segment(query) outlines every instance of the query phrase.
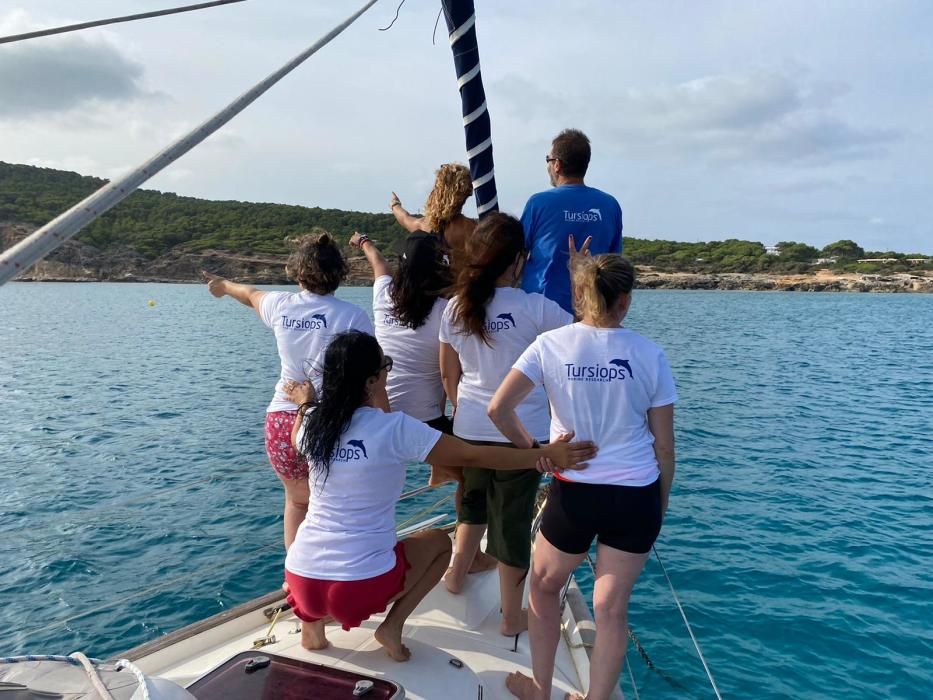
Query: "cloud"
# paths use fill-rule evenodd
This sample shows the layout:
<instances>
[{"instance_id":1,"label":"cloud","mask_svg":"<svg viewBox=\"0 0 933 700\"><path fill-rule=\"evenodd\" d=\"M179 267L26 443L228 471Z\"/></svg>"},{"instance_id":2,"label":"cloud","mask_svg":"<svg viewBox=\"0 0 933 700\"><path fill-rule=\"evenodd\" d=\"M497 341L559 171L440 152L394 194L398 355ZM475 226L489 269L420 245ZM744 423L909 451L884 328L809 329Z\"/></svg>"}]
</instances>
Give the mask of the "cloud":
<instances>
[{"instance_id":1,"label":"cloud","mask_svg":"<svg viewBox=\"0 0 933 700\"><path fill-rule=\"evenodd\" d=\"M148 95L142 84L144 69L118 46L105 38L71 35L52 39L30 40L3 46L0 64L0 118L21 118L59 113L90 105L130 100ZM27 23L25 12L18 11L0 20L0 27L7 31L15 27L21 31Z\"/></svg>"},{"instance_id":2,"label":"cloud","mask_svg":"<svg viewBox=\"0 0 933 700\"><path fill-rule=\"evenodd\" d=\"M867 158L882 154L889 145L903 138L897 130L853 125L835 113L839 101L848 91L848 87L838 82L802 83L782 73L759 73L747 75L712 75L677 84L601 93L598 97L550 93L514 75L491 86L508 110L521 119L534 120L538 114L549 112L563 115L564 122L581 124L602 134L624 154L650 157L667 156L711 159L721 161L805 165L820 165L839 160Z\"/></svg>"}]
</instances>

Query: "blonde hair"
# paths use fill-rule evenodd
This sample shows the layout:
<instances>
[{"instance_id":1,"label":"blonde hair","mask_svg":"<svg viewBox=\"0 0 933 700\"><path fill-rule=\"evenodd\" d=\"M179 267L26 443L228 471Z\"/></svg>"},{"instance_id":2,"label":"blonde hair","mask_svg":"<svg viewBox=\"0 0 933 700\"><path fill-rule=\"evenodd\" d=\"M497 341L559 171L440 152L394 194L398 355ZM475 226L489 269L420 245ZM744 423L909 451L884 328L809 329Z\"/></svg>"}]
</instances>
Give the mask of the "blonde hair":
<instances>
[{"instance_id":1,"label":"blonde hair","mask_svg":"<svg viewBox=\"0 0 933 700\"><path fill-rule=\"evenodd\" d=\"M616 254L605 254L592 257L582 257L574 262L571 271L574 293L574 308L581 319L587 317L597 321L606 320L610 311L622 296L630 293L634 285L635 277L634 267L626 258Z\"/></svg>"},{"instance_id":2,"label":"blonde hair","mask_svg":"<svg viewBox=\"0 0 933 700\"><path fill-rule=\"evenodd\" d=\"M435 184L424 206L424 223L430 231L441 232L454 217L459 214L467 198L472 195L473 189L469 169L461 163L448 163L443 165L436 171Z\"/></svg>"}]
</instances>

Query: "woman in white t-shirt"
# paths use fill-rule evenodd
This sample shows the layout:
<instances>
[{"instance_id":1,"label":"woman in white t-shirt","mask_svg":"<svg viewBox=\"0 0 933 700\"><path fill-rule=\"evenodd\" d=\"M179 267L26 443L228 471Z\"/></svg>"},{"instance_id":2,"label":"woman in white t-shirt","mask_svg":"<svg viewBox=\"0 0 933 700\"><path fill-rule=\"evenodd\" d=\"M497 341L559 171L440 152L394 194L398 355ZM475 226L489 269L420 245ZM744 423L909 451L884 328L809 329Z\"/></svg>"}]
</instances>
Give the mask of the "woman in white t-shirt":
<instances>
[{"instance_id":1,"label":"woman in white t-shirt","mask_svg":"<svg viewBox=\"0 0 933 700\"><path fill-rule=\"evenodd\" d=\"M440 579L447 566L451 549L449 537L440 530L424 530L398 543L395 528L395 506L401 494L409 461L432 461L473 465L495 463L500 469L533 469L540 460L552 460L564 467L579 465L596 453L592 443L569 443L570 436L561 436L545 448L521 450L473 446L446 435L401 412L387 413L375 407L373 397L383 392L394 360L383 354L376 339L365 333L351 331L337 335L323 354L323 382L311 412L296 423L292 441L312 466L310 482L313 493L307 515L288 551L285 564L289 603L302 624L302 645L313 650L327 647L323 620L331 616L346 629L358 626L367 618L393 605L374 636L394 660L407 661L410 651L401 643L402 628L408 616ZM307 384L291 389L291 396L300 403L302 416L313 393Z\"/></svg>"},{"instance_id":2,"label":"woman in white t-shirt","mask_svg":"<svg viewBox=\"0 0 933 700\"><path fill-rule=\"evenodd\" d=\"M454 435L481 444L512 444L487 417L487 404L517 358L539 334L570 323L573 318L556 303L539 294L529 294L517 287L527 255L522 225L516 218L503 214L490 214L482 219L467 243L464 262L459 270L452 297L442 317L440 332L440 361L445 390L454 407ZM530 530L540 473L533 471L501 473L480 469L464 469L464 487L456 538L456 552L446 579L447 588L459 594L488 524L487 553L498 560L502 614L501 633L512 636L527 628L527 615L521 606L525 578L530 561ZM517 409L537 440L547 442L549 422L547 401L542 389L537 390Z\"/></svg>"},{"instance_id":3,"label":"woman in white t-shirt","mask_svg":"<svg viewBox=\"0 0 933 700\"><path fill-rule=\"evenodd\" d=\"M374 273L373 310L376 337L384 351L394 358L394 369L387 382L387 391L391 410L403 412L447 433L449 420L445 415L445 396L440 374L438 329L447 300L444 296L451 283L450 271L435 236L420 231L403 240L397 267L394 274L375 244L366 235L354 233L349 242L351 247L357 247L364 253Z\"/></svg>"},{"instance_id":4,"label":"woman in white t-shirt","mask_svg":"<svg viewBox=\"0 0 933 700\"><path fill-rule=\"evenodd\" d=\"M318 363L332 337L339 332L354 329L373 334L373 324L364 310L348 302L335 298L334 293L346 276L348 267L335 240L326 232L303 237L295 242L296 249L286 262L286 274L298 283L301 292L266 292L204 272L210 293L217 298L227 295L256 311L263 323L274 332L280 361L280 375L271 401L267 408L265 423L265 445L269 461L285 488L284 537L286 549L290 546L308 508L308 464L292 447L290 436L298 408L285 391L285 383L311 380L319 386Z\"/></svg>"},{"instance_id":5,"label":"woman in white t-shirt","mask_svg":"<svg viewBox=\"0 0 933 700\"><path fill-rule=\"evenodd\" d=\"M395 359L394 371L388 378L387 391L391 410L404 412L447 434L452 434L452 419L446 415L446 398L440 375L438 333L442 315L448 302L446 296L452 281L450 267L440 239L432 233L418 231L399 241L396 247L399 257L394 274L374 242L365 234L354 233L348 244L363 251L373 271L373 311L376 336L385 352ZM462 468L442 465L432 465L429 485L438 486L450 481L458 482L456 498L458 509L462 490ZM487 569L496 566L493 562L484 562Z\"/></svg>"},{"instance_id":6,"label":"woman in white t-shirt","mask_svg":"<svg viewBox=\"0 0 933 700\"><path fill-rule=\"evenodd\" d=\"M631 304L635 269L621 255L576 256L571 236L572 282L579 323L541 335L520 357L489 404L489 415L502 432L518 446L530 446L536 436L522 420L520 403L543 385L551 406L550 435L571 431L598 444L601 450L585 472L561 475L552 483L536 542L530 584L529 627L534 679L515 673L508 680L509 689L520 698L550 698L555 653L560 632L560 593L569 576L586 555L594 538L598 538L597 562L593 601L597 628L596 645L590 658L589 698L607 698L617 684L627 644L627 610L630 594L660 530L674 474L673 405L677 399L674 381L663 350L647 338L620 326Z\"/></svg>"}]
</instances>

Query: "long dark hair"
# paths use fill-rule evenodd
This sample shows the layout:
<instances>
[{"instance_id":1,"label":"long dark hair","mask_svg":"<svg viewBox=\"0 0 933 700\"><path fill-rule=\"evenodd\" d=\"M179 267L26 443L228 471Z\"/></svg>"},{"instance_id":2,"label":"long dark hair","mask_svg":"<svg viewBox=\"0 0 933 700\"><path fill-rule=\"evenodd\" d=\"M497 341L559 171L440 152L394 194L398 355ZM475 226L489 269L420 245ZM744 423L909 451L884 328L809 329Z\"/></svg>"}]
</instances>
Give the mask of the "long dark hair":
<instances>
[{"instance_id":1,"label":"long dark hair","mask_svg":"<svg viewBox=\"0 0 933 700\"><path fill-rule=\"evenodd\" d=\"M444 260L436 236L423 234L419 237L410 237L404 255L400 256L397 268L393 276L390 296L394 315L402 325L415 329L423 325L431 313L437 299L445 294L452 283L450 269Z\"/></svg>"},{"instance_id":2,"label":"long dark hair","mask_svg":"<svg viewBox=\"0 0 933 700\"><path fill-rule=\"evenodd\" d=\"M486 315L486 306L494 296L498 278L515 262L516 258L525 253L524 230L519 220L507 214L496 213L487 215L481 220L467 241L465 252L466 262L459 270L453 290L457 298L453 319L466 335L479 335L486 344L490 345L489 336L485 329Z\"/></svg>"},{"instance_id":3,"label":"long dark hair","mask_svg":"<svg viewBox=\"0 0 933 700\"><path fill-rule=\"evenodd\" d=\"M323 364L323 383L316 402L305 409L313 409L306 415L304 431L299 449L313 468L323 473L325 482L329 472L333 453L342 435L347 429L354 413L365 401L367 379L379 374L382 354L377 340L369 334L355 330L336 334L324 353Z\"/></svg>"}]
</instances>

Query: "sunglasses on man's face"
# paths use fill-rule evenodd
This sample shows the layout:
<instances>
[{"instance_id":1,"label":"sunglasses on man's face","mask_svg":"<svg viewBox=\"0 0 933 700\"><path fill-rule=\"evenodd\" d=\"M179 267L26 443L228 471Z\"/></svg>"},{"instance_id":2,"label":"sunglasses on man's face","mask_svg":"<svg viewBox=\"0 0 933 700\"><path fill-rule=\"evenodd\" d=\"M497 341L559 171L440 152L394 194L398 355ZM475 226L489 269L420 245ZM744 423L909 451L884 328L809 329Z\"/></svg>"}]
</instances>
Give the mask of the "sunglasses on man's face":
<instances>
[{"instance_id":1,"label":"sunglasses on man's face","mask_svg":"<svg viewBox=\"0 0 933 700\"><path fill-rule=\"evenodd\" d=\"M384 355L383 361L380 367L380 371L384 370L387 372L391 372L393 368L394 363L392 358L388 355Z\"/></svg>"},{"instance_id":2,"label":"sunglasses on man's face","mask_svg":"<svg viewBox=\"0 0 933 700\"><path fill-rule=\"evenodd\" d=\"M550 164L552 162L557 161L560 159L559 158L551 156L552 155L546 155L546 164Z\"/></svg>"}]
</instances>

